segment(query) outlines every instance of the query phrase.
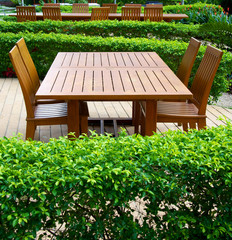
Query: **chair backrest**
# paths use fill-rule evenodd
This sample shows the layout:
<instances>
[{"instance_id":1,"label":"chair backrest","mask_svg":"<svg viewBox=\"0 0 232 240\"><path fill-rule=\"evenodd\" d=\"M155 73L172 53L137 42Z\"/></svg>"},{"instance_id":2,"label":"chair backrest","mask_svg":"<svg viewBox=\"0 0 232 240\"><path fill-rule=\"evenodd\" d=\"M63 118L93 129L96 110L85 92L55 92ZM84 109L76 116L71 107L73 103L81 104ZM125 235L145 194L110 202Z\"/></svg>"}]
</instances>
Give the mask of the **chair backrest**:
<instances>
[{"instance_id":1,"label":"chair backrest","mask_svg":"<svg viewBox=\"0 0 232 240\"><path fill-rule=\"evenodd\" d=\"M124 20L134 20L132 21L136 20L140 21L140 17L141 9L138 7L129 7L125 6L127 7L122 7L121 19Z\"/></svg>"},{"instance_id":2,"label":"chair backrest","mask_svg":"<svg viewBox=\"0 0 232 240\"><path fill-rule=\"evenodd\" d=\"M154 21L158 22L163 20L163 5L157 4L148 4L144 9L144 21L150 20L148 21Z\"/></svg>"},{"instance_id":3,"label":"chair backrest","mask_svg":"<svg viewBox=\"0 0 232 240\"><path fill-rule=\"evenodd\" d=\"M179 66L176 74L179 79L184 83L187 88L188 86L189 79L192 69L194 63L199 49L201 44L201 42L194 38L191 38L188 46L183 57Z\"/></svg>"},{"instance_id":4,"label":"chair backrest","mask_svg":"<svg viewBox=\"0 0 232 240\"><path fill-rule=\"evenodd\" d=\"M196 73L193 83L190 89L190 90L193 94L193 100L194 104L198 107L199 113L200 114L205 114L207 105L208 99L214 78L222 57L223 53L222 51L211 46L207 46L206 52L205 53Z\"/></svg>"},{"instance_id":5,"label":"chair backrest","mask_svg":"<svg viewBox=\"0 0 232 240\"><path fill-rule=\"evenodd\" d=\"M43 17L44 21L45 19L58 20L62 21L61 13L60 11L60 7L42 6L44 7L42 7Z\"/></svg>"},{"instance_id":6,"label":"chair backrest","mask_svg":"<svg viewBox=\"0 0 232 240\"><path fill-rule=\"evenodd\" d=\"M100 7L98 8L93 8L92 10L91 17L91 21L98 20L107 20L109 16L110 10L110 8L108 7Z\"/></svg>"},{"instance_id":7,"label":"chair backrest","mask_svg":"<svg viewBox=\"0 0 232 240\"><path fill-rule=\"evenodd\" d=\"M36 21L36 11L34 6L25 7L23 6L16 6L17 17L17 21L19 22L32 21Z\"/></svg>"},{"instance_id":8,"label":"chair backrest","mask_svg":"<svg viewBox=\"0 0 232 240\"><path fill-rule=\"evenodd\" d=\"M9 55L10 58L17 76L20 83L21 88L23 93L25 103L27 112L27 118L33 118L34 116L34 111L35 95L33 89L32 83L31 82L30 77L24 63L17 46L14 46L10 52Z\"/></svg>"},{"instance_id":9,"label":"chair backrest","mask_svg":"<svg viewBox=\"0 0 232 240\"><path fill-rule=\"evenodd\" d=\"M38 74L36 68L29 52L24 39L22 38L16 43L16 47L17 46L21 56L25 65L31 80L33 86L34 92L35 93L36 93L40 85L40 82Z\"/></svg>"},{"instance_id":10,"label":"chair backrest","mask_svg":"<svg viewBox=\"0 0 232 240\"><path fill-rule=\"evenodd\" d=\"M60 7L60 3L44 3L44 6L55 6Z\"/></svg>"},{"instance_id":11,"label":"chair backrest","mask_svg":"<svg viewBox=\"0 0 232 240\"><path fill-rule=\"evenodd\" d=\"M110 13L117 13L117 6L119 5L112 3L104 3L103 2L102 7L110 7Z\"/></svg>"},{"instance_id":12,"label":"chair backrest","mask_svg":"<svg viewBox=\"0 0 232 240\"><path fill-rule=\"evenodd\" d=\"M72 8L72 12L75 13L88 13L89 11L89 5L84 3L73 3Z\"/></svg>"}]
</instances>

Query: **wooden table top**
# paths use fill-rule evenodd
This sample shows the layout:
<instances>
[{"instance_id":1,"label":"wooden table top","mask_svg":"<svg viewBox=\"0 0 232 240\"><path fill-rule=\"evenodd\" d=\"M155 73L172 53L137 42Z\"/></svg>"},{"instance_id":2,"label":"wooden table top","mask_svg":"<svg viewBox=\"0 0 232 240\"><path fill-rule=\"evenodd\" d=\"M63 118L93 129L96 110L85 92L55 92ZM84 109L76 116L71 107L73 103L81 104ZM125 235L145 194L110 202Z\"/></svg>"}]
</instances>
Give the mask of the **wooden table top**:
<instances>
[{"instance_id":1,"label":"wooden table top","mask_svg":"<svg viewBox=\"0 0 232 240\"><path fill-rule=\"evenodd\" d=\"M61 13L62 19L63 20L86 20L91 18L91 13ZM188 15L184 14L163 14L163 20L169 22L172 20L180 20L184 18L188 18ZM109 16L109 20L115 20L113 19L121 20L121 13L110 13ZM40 13L36 13L36 16L37 20L43 20L43 16L42 12L38 12ZM141 13L141 21L144 20L144 13ZM9 15L11 16L16 16L16 13L12 14Z\"/></svg>"},{"instance_id":2,"label":"wooden table top","mask_svg":"<svg viewBox=\"0 0 232 240\"><path fill-rule=\"evenodd\" d=\"M51 67L36 94L37 99L47 98L55 99L96 101L97 100L113 100L117 101L130 100L147 100L170 99L188 99L192 98L192 94L176 76L160 57L154 52L74 52L58 53Z\"/></svg>"}]
</instances>

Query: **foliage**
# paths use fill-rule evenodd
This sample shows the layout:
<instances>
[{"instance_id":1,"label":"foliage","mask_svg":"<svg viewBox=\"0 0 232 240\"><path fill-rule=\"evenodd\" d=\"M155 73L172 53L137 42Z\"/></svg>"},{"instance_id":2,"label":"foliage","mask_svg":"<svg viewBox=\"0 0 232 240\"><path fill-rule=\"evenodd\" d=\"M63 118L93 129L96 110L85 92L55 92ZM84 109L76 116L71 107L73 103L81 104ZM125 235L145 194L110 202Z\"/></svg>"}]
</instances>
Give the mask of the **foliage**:
<instances>
[{"instance_id":1,"label":"foliage","mask_svg":"<svg viewBox=\"0 0 232 240\"><path fill-rule=\"evenodd\" d=\"M232 179L231 175L232 155L232 126L230 122L227 125L205 130L183 133L179 131L168 131L165 135L155 134L150 137L142 137L138 135L126 136L124 130L118 138L94 134L90 137L83 136L73 142L66 138L52 139L47 143L20 140L15 137L0 139L0 233L2 239L35 239L36 234L40 234L40 240L45 234L44 230L49 230L50 235L57 239L185 239L232 239Z\"/></svg>"},{"instance_id":2,"label":"foliage","mask_svg":"<svg viewBox=\"0 0 232 240\"><path fill-rule=\"evenodd\" d=\"M212 43L215 39L220 47L228 47L232 52L232 24L225 23L219 22L214 22L212 23L207 23L203 25L200 26L199 31L202 32L213 32L217 36L216 40L213 36L210 40Z\"/></svg>"},{"instance_id":3,"label":"foliage","mask_svg":"<svg viewBox=\"0 0 232 240\"><path fill-rule=\"evenodd\" d=\"M174 22L170 23L164 22L157 22L120 21L115 20L101 21L74 21L76 22L68 21L58 21L44 20L46 21L26 22L0 22L0 32L9 32L16 33L20 32L45 33L52 33L73 34L84 34L87 36L100 36L104 37L115 36L121 36L129 38L140 37L148 37L150 38L155 37L159 39L166 39L168 40L181 39L184 41L188 41L189 37L193 36L199 39L207 38L206 34L197 33L200 25L193 25L179 24Z\"/></svg>"},{"instance_id":4,"label":"foliage","mask_svg":"<svg viewBox=\"0 0 232 240\"><path fill-rule=\"evenodd\" d=\"M58 52L99 51L105 52L120 51L154 51L158 53L161 58L165 61L172 70L176 71L177 68L186 49L188 44L181 41L173 41L139 38L128 39L121 37L108 38L96 37L88 37L80 35L75 35L53 34L55 33L46 34L38 33L40 34L24 33L15 34L11 33L0 33L0 45L1 51L0 56L2 61L0 67L0 73L4 72L8 67L12 67L8 54L11 49L20 38L24 37L37 69L41 78L45 75L52 63L55 57ZM226 76L231 72L232 57L231 53L225 52L215 78L211 92L211 95L216 101L222 92L227 91L229 83ZM199 52L191 75L194 76L197 68L204 54L206 47L202 46ZM190 84L192 79L191 77Z\"/></svg>"},{"instance_id":5,"label":"foliage","mask_svg":"<svg viewBox=\"0 0 232 240\"><path fill-rule=\"evenodd\" d=\"M190 17L180 20L183 23L188 23L201 24L209 22L219 22L232 23L232 16L229 15L227 9L224 10L220 5L210 5L199 3L198 4L190 5L176 5L176 7L170 6L171 7L168 6L164 9L169 13L183 13L188 15Z\"/></svg>"}]
</instances>

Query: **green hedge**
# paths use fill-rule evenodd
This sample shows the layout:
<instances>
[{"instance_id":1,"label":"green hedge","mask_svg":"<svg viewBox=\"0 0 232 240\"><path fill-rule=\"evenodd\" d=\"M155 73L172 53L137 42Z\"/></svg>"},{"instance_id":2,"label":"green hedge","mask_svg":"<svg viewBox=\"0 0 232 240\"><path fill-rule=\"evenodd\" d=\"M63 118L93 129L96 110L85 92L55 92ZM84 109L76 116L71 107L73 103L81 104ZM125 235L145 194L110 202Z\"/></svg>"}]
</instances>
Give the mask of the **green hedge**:
<instances>
[{"instance_id":1,"label":"green hedge","mask_svg":"<svg viewBox=\"0 0 232 240\"><path fill-rule=\"evenodd\" d=\"M188 42L190 37L194 37L201 40L213 42L221 47L230 47L232 50L232 41L228 36L226 39L226 32L222 42L222 37L218 38L218 32L208 31L199 31L202 25L190 25L179 23L171 22L173 23L161 22L154 22L120 21L115 20L113 21L89 21L91 22L81 21L75 22L69 21L65 21L61 22L57 21L46 20L46 21L29 22L23 23L19 22L8 22L0 21L0 32L10 32L14 33L23 32L41 33L39 32L47 33L54 32L52 33L73 34L71 35L80 34L84 34L87 36L100 36L104 37L115 36L122 36L128 38L141 37L152 38L154 37L158 39L174 40L178 39L183 41Z\"/></svg>"},{"instance_id":2,"label":"green hedge","mask_svg":"<svg viewBox=\"0 0 232 240\"><path fill-rule=\"evenodd\" d=\"M54 239L171 239L232 239L232 176L231 172L232 160L232 124L228 125L206 130L183 133L179 131L169 131L165 135L157 134L150 137L128 136L123 131L118 138L94 135L71 141L66 138L52 139L47 143L19 140L15 137L8 139L0 139L0 229L1 239L34 239L39 230L49 230Z\"/></svg>"},{"instance_id":3,"label":"green hedge","mask_svg":"<svg viewBox=\"0 0 232 240\"><path fill-rule=\"evenodd\" d=\"M5 70L6 72L8 67L12 67L8 54L11 49L20 38L24 37L37 69L41 78L43 78L48 70L58 52L99 51L107 52L118 51L156 51L174 72L177 68L188 45L188 44L181 41L169 41L152 39L138 38L127 39L122 37L109 38L95 37L88 37L80 35L48 34L43 34L21 33L17 34L9 33L0 33L0 50L1 48L0 56L1 60L0 71L1 75ZM211 96L216 100L222 92L227 91L229 83L226 76L231 72L232 58L231 53L225 52L214 81L211 92ZM197 68L205 51L206 47L203 45L200 49L191 75L194 76Z\"/></svg>"},{"instance_id":4,"label":"green hedge","mask_svg":"<svg viewBox=\"0 0 232 240\"><path fill-rule=\"evenodd\" d=\"M29 32L36 33L40 32L47 33L54 32L52 33L75 34L84 34L90 36L102 36L106 37L113 36L121 36L129 38L140 37L153 37L170 40L177 38L187 41L191 35L201 39L206 37L206 35L202 33L198 33L199 25L191 25L171 23L161 22L163 23L157 22L119 21L115 20L101 21L74 21L76 22L68 21L61 21L63 22L47 20L46 21L26 22L27 23L17 22L0 22L0 32L10 32L15 33L28 31Z\"/></svg>"}]
</instances>

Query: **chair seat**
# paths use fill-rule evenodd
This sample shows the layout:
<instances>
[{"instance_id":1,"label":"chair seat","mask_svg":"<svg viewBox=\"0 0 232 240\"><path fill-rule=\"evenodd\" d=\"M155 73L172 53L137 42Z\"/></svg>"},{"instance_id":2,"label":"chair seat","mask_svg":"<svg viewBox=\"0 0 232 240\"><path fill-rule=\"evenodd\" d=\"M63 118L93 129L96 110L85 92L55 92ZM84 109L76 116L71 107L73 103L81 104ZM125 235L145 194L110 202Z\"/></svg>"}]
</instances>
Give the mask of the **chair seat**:
<instances>
[{"instance_id":1,"label":"chair seat","mask_svg":"<svg viewBox=\"0 0 232 240\"><path fill-rule=\"evenodd\" d=\"M35 113L34 111L35 117L35 119L43 119L48 118L48 119L52 118L56 118L67 117L67 103L65 102L61 103L51 104L40 104L35 107Z\"/></svg>"},{"instance_id":2,"label":"chair seat","mask_svg":"<svg viewBox=\"0 0 232 240\"><path fill-rule=\"evenodd\" d=\"M157 104L157 116L158 118L162 117L166 117L170 116L172 118L178 117L177 118L183 117L187 118L189 117L194 118L198 118L207 117L204 115L200 115L199 116L197 107L192 103L180 102L174 102L162 101L158 101Z\"/></svg>"}]
</instances>

